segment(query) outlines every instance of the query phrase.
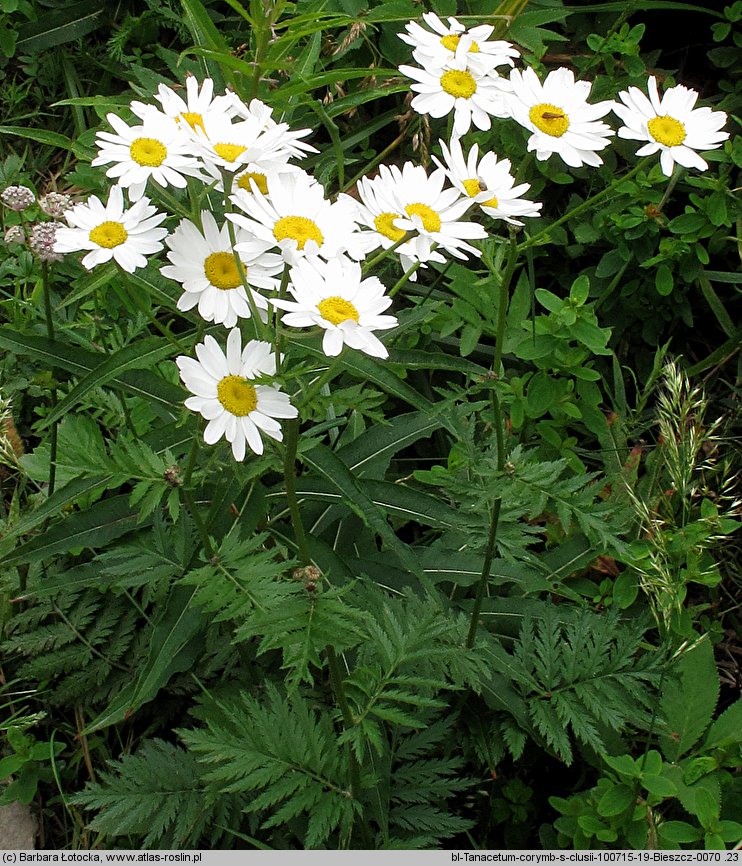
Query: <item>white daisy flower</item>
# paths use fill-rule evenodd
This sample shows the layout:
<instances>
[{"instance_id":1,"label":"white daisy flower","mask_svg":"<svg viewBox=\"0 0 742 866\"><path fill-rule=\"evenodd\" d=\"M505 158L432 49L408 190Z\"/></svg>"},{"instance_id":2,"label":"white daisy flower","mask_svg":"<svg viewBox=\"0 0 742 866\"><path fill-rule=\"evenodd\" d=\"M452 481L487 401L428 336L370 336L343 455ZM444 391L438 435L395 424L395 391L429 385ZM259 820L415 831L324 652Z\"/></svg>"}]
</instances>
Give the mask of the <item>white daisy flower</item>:
<instances>
[{"instance_id":1,"label":"white daisy flower","mask_svg":"<svg viewBox=\"0 0 742 866\"><path fill-rule=\"evenodd\" d=\"M293 265L303 257L330 259L345 252L357 261L365 256L365 244L357 229L358 212L354 202L347 196L333 204L325 198L323 187L304 171L297 171L293 173L276 175L271 182L269 199L255 185L251 195L239 189L230 200L248 216L233 213L226 216L235 223L250 232L268 247L278 247L285 261ZM242 251L239 243L235 249Z\"/></svg>"},{"instance_id":2,"label":"white daisy flower","mask_svg":"<svg viewBox=\"0 0 742 866\"><path fill-rule=\"evenodd\" d=\"M180 355L176 360L184 386L194 395L185 400L186 407L200 413L208 422L204 432L204 441L213 446L223 435L231 444L235 460L243 461L246 451L246 443L255 454L262 454L264 449L261 433L277 441L283 441L280 423L275 419L289 419L297 417L298 411L290 402L289 396L281 391L276 383L267 383L265 377L275 376L275 357L271 343L255 340L248 342L243 351L239 329L233 329L227 338L226 355L212 336L206 336L203 343L196 344L195 350L198 360Z\"/></svg>"},{"instance_id":3,"label":"white daisy flower","mask_svg":"<svg viewBox=\"0 0 742 866\"><path fill-rule=\"evenodd\" d=\"M583 165L600 166L603 160L596 153L609 145L609 137L615 133L607 124L597 121L614 107L612 100L589 104L587 100L592 85L585 81L575 81L573 71L563 67L549 73L542 85L533 69L514 70L509 74L513 92L511 99L511 113L513 118L532 133L527 145L528 151L535 151L538 160L544 160L556 152L568 166L579 167Z\"/></svg>"},{"instance_id":4,"label":"white daisy flower","mask_svg":"<svg viewBox=\"0 0 742 866\"><path fill-rule=\"evenodd\" d=\"M93 166L113 164L105 173L122 187L127 188L130 201L134 202L143 196L147 181L151 178L162 187L172 186L182 188L188 185L184 175L200 175L198 161L192 154L189 144L175 121L156 113L147 113L141 125L130 127L113 113L109 113L106 118L117 133L99 132L96 141L100 153L91 161Z\"/></svg>"},{"instance_id":5,"label":"white daisy flower","mask_svg":"<svg viewBox=\"0 0 742 866\"><path fill-rule=\"evenodd\" d=\"M89 270L98 265L114 259L125 271L131 273L137 268L147 266L146 256L160 251L163 247L162 240L167 234L167 229L158 227L166 218L167 214L157 212L146 197L140 199L128 209L124 208L123 192L120 186L113 186L110 191L108 201L105 207L95 195L64 213L71 228L62 226L57 230L54 251L60 253L87 250L91 250L82 260L83 266Z\"/></svg>"},{"instance_id":6,"label":"white daisy flower","mask_svg":"<svg viewBox=\"0 0 742 866\"><path fill-rule=\"evenodd\" d=\"M480 73L486 73L496 66L505 65L513 66L513 59L521 55L508 41L487 41L495 28L490 25L481 25L468 29L455 18L449 17L447 26L434 12L426 12L422 17L429 30L412 20L405 26L406 34L398 34L402 40L413 47L413 58L423 66L443 66L454 59L463 37L468 37L468 44L466 48L467 60L470 67Z\"/></svg>"},{"instance_id":7,"label":"white daisy flower","mask_svg":"<svg viewBox=\"0 0 742 866\"><path fill-rule=\"evenodd\" d=\"M542 204L519 197L530 188L530 184L525 183L514 186L515 180L510 172L511 164L509 160L498 160L496 154L489 152L480 161L478 145L474 144L465 159L462 150L460 140L453 137L448 147L443 141L439 141L444 156L445 164L433 156L433 160L443 169L454 186L467 196L474 199L486 214L514 225L523 226L522 222L516 219L517 216L538 217Z\"/></svg>"},{"instance_id":8,"label":"white daisy flower","mask_svg":"<svg viewBox=\"0 0 742 866\"><path fill-rule=\"evenodd\" d=\"M161 110L152 105L134 101L130 105L133 112L143 120L148 113L155 112L173 119L182 130L203 127L203 116L215 113L232 117L236 112L230 95L215 97L213 91L214 87L213 80L206 78L200 86L196 76L188 74L185 83L186 90L185 98L173 89L161 83L154 98L160 103Z\"/></svg>"},{"instance_id":9,"label":"white daisy flower","mask_svg":"<svg viewBox=\"0 0 742 866\"><path fill-rule=\"evenodd\" d=\"M343 257L312 264L304 259L291 269L289 289L295 300L272 298L269 303L283 310L282 323L294 327L307 327L318 326L325 329L322 346L326 356L338 356L345 345L375 357L388 358L387 349L372 331L394 328L399 323L393 315L379 315L390 306L392 299L384 295L385 288L375 276L363 279L360 265Z\"/></svg>"},{"instance_id":10,"label":"white daisy flower","mask_svg":"<svg viewBox=\"0 0 742 866\"><path fill-rule=\"evenodd\" d=\"M210 114L203 117L203 125L191 129L193 142L207 172L220 181L222 168L232 172L242 171L251 163L263 164L284 163L289 159L315 150L312 146L298 140L309 130L291 131L286 123L274 124L265 129L262 118L251 116L244 120L233 121L225 114Z\"/></svg>"},{"instance_id":11,"label":"white daisy flower","mask_svg":"<svg viewBox=\"0 0 742 866\"><path fill-rule=\"evenodd\" d=\"M443 189L447 174L441 169L435 169L429 176L423 167L407 161L400 170L397 166L380 166L379 172L397 203L402 217L393 221L397 232L418 231L417 236L411 239L415 257L426 262L433 247L446 251L457 258L466 259L468 253L479 256L480 252L466 241L485 238L488 234L483 227L472 222L462 221L461 217L471 206L471 200L462 196L456 188Z\"/></svg>"},{"instance_id":12,"label":"white daisy flower","mask_svg":"<svg viewBox=\"0 0 742 866\"><path fill-rule=\"evenodd\" d=\"M367 254L377 248L388 249L403 239L406 233L404 229L398 226L398 220L405 220L407 216L394 196L388 176L378 176L372 179L364 177L356 184L361 203L355 204L359 215L359 224L371 230L360 233L365 243ZM403 271L407 272L414 264L419 263L423 268L427 267L426 261L445 263L445 257L430 249L424 261L419 258L412 238L396 247L395 254L399 256ZM410 276L411 281L417 281L417 273L413 272Z\"/></svg>"},{"instance_id":13,"label":"white daisy flower","mask_svg":"<svg viewBox=\"0 0 742 866\"><path fill-rule=\"evenodd\" d=\"M185 311L198 306L198 312L205 320L231 328L241 319L251 318L251 309L231 246L227 224L219 228L213 215L207 211L201 211L203 234L191 220L184 219L166 240L169 250L167 257L172 264L160 268L162 275L182 284L184 291L177 303L178 309ZM279 285L275 275L282 271L283 261L279 256L265 252L265 244L257 243L245 232L238 230L236 238L242 247L240 258L249 286L272 291ZM252 290L252 297L258 310L267 311L267 301L259 292Z\"/></svg>"},{"instance_id":14,"label":"white daisy flower","mask_svg":"<svg viewBox=\"0 0 742 866\"><path fill-rule=\"evenodd\" d=\"M632 87L617 94L624 105L616 104L613 109L625 125L618 130L618 136L622 138L649 142L637 151L637 156L650 155L659 151L662 171L668 177L672 175L674 164L706 171L708 164L696 151L716 149L729 137L729 133L720 131L727 119L726 113L705 107L694 108L698 95L697 91L679 85L669 88L660 100L656 78L651 75L648 80L649 100L639 88Z\"/></svg>"},{"instance_id":15,"label":"white daisy flower","mask_svg":"<svg viewBox=\"0 0 742 866\"><path fill-rule=\"evenodd\" d=\"M466 43L462 40L453 59L442 66L425 69L403 65L399 67L399 71L417 81L410 88L418 94L411 100L411 106L416 112L440 118L454 111L454 134L458 137L468 132L472 123L479 129L488 131L491 127L491 116L503 118L509 116L509 107L505 97L511 89L508 79L499 77L495 71L489 74L479 72L467 63Z\"/></svg>"}]
</instances>

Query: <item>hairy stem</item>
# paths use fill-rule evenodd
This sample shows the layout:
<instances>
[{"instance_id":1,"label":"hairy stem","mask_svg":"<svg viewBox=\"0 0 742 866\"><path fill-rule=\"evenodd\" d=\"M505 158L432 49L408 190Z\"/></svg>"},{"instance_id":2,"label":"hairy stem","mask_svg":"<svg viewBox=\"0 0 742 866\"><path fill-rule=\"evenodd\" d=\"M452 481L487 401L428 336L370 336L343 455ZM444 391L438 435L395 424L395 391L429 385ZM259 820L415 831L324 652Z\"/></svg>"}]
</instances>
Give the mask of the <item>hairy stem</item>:
<instances>
[{"instance_id":1,"label":"hairy stem","mask_svg":"<svg viewBox=\"0 0 742 866\"><path fill-rule=\"evenodd\" d=\"M490 523L482 570L472 611L466 643L466 647L471 649L475 641L482 606L489 580L496 547L498 528L502 501L499 496L493 504L490 516ZM500 286L496 339L492 370L493 377L499 378L502 359L505 328L510 286L518 262L518 247L515 240L515 232L510 232L510 245L507 262ZM502 409L495 383L492 384L491 397L493 413L493 421L497 446L497 470L500 475L505 469L505 451ZM494 277L494 264L489 257L483 258Z\"/></svg>"},{"instance_id":2,"label":"hairy stem","mask_svg":"<svg viewBox=\"0 0 742 866\"><path fill-rule=\"evenodd\" d=\"M55 340L55 333L51 300L51 277L48 263L44 262L42 266L42 279L47 335L50 340ZM51 428L50 435L50 460L47 496L51 497L55 488L58 441L58 423L55 421ZM52 409L56 408L57 400L56 386L52 385L50 389L50 401ZM54 370L50 371L52 378L54 377Z\"/></svg>"},{"instance_id":3,"label":"hairy stem","mask_svg":"<svg viewBox=\"0 0 742 866\"><path fill-rule=\"evenodd\" d=\"M286 494L290 515L295 534L298 553L303 565L311 565L311 557L298 503L296 488L296 458L298 442L299 418L294 418L286 421L286 429L284 459L284 471Z\"/></svg>"}]
</instances>

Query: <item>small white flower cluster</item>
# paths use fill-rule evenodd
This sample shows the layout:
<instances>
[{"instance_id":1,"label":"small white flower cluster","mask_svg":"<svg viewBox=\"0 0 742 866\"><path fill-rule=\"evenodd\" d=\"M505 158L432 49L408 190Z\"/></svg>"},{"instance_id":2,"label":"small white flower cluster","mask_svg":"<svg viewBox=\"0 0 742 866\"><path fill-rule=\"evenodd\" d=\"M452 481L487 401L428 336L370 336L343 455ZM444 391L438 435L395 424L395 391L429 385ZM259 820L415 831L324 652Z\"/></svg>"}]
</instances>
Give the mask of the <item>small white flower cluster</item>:
<instances>
[{"instance_id":1,"label":"small white flower cluster","mask_svg":"<svg viewBox=\"0 0 742 866\"><path fill-rule=\"evenodd\" d=\"M13 185L5 188L0 194L0 203L7 208L20 214L37 206L41 213L53 219L27 224L11 224L6 228L3 238L5 243L26 244L29 251L35 255L40 261L49 264L63 260L63 254L55 249L57 230L63 227L61 223L56 221L70 205L72 200L69 195L53 192L49 192L37 198L33 190L25 185ZM30 219L27 213L25 218Z\"/></svg>"},{"instance_id":2,"label":"small white flower cluster","mask_svg":"<svg viewBox=\"0 0 742 866\"><path fill-rule=\"evenodd\" d=\"M569 167L602 165L601 152L616 132L602 120L611 110L625 123L618 131L618 137L647 142L636 154L642 156L659 152L662 171L669 178L675 164L704 170L709 167L697 151L717 148L730 134L721 131L727 119L724 112L694 108L699 93L680 85L668 89L661 99L654 75L648 79L649 98L635 86L618 94L619 103L612 100L589 103L591 83L576 80L572 71L563 67L551 71L542 83L533 69L512 69L507 80L494 67L512 64L518 53L508 42L487 42L492 27L466 28L452 17L447 27L433 12L422 15L429 30L412 21L399 37L414 47L413 58L424 67L399 66L401 72L417 81L410 88L417 93L411 104L415 111L439 118L454 112L453 133L457 138L469 131L472 123L480 129L490 129L490 116L513 119L532 133L526 145L542 161L557 153Z\"/></svg>"}]
</instances>

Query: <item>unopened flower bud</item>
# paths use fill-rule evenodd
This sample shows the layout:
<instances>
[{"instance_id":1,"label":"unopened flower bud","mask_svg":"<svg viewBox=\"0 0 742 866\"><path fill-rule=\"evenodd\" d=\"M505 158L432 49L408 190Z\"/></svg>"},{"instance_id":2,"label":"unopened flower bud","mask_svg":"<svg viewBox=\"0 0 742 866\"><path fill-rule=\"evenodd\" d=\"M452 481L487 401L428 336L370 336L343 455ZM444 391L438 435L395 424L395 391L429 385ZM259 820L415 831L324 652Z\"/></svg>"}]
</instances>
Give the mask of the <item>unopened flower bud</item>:
<instances>
[{"instance_id":1,"label":"unopened flower bud","mask_svg":"<svg viewBox=\"0 0 742 866\"><path fill-rule=\"evenodd\" d=\"M19 225L13 225L8 227L4 236L4 241L7 243L23 243L25 240L25 234L22 227Z\"/></svg>"},{"instance_id":2,"label":"unopened flower bud","mask_svg":"<svg viewBox=\"0 0 742 866\"><path fill-rule=\"evenodd\" d=\"M65 211L70 208L73 199L70 195L54 192L50 192L39 198L39 205L42 211L53 218L57 219L63 216Z\"/></svg>"},{"instance_id":3,"label":"unopened flower bud","mask_svg":"<svg viewBox=\"0 0 742 866\"><path fill-rule=\"evenodd\" d=\"M43 262L51 263L62 261L64 256L54 251L54 246L56 238L56 233L61 224L54 222L45 222L34 225L31 230L29 241L29 246L32 252Z\"/></svg>"},{"instance_id":4,"label":"unopened flower bud","mask_svg":"<svg viewBox=\"0 0 742 866\"><path fill-rule=\"evenodd\" d=\"M0 195L0 200L6 207L19 212L29 208L36 200L34 192L28 187L20 185L8 186Z\"/></svg>"}]
</instances>

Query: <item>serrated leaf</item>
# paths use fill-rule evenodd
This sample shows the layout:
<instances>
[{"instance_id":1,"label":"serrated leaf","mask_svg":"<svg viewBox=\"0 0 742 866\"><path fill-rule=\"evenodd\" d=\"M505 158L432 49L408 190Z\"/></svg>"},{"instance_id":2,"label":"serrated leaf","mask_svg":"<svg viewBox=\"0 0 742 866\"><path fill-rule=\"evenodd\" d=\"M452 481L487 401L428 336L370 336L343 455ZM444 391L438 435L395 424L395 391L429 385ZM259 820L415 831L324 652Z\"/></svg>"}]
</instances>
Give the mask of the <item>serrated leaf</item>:
<instances>
[{"instance_id":1,"label":"serrated leaf","mask_svg":"<svg viewBox=\"0 0 742 866\"><path fill-rule=\"evenodd\" d=\"M712 724L703 743L704 752L719 748L724 748L742 743L742 697L731 706L726 709Z\"/></svg>"},{"instance_id":2,"label":"serrated leaf","mask_svg":"<svg viewBox=\"0 0 742 866\"><path fill-rule=\"evenodd\" d=\"M691 649L682 655L675 665L678 680L668 680L664 688L659 709L667 723L668 733L663 734L660 739L662 750L666 760L675 762L692 748L710 724L718 698L720 686L711 641L707 638L701 640Z\"/></svg>"}]
</instances>

